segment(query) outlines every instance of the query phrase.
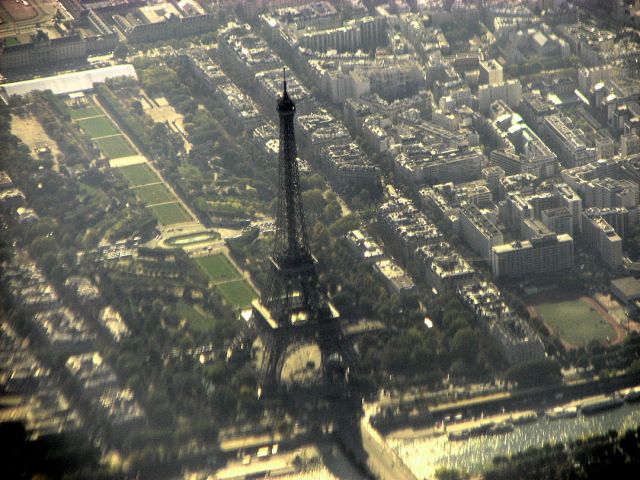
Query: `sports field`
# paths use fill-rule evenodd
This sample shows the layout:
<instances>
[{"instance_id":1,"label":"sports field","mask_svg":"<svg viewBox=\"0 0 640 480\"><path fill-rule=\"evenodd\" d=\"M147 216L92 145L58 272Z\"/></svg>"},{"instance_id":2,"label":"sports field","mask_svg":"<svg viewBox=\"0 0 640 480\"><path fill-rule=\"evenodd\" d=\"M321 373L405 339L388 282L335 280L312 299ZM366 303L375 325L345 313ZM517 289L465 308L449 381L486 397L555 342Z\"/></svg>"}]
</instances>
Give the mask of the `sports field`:
<instances>
[{"instance_id":1,"label":"sports field","mask_svg":"<svg viewBox=\"0 0 640 480\"><path fill-rule=\"evenodd\" d=\"M148 207L153 213L162 225L169 225L191 221L193 220L186 210L177 202L172 202Z\"/></svg>"},{"instance_id":2,"label":"sports field","mask_svg":"<svg viewBox=\"0 0 640 480\"><path fill-rule=\"evenodd\" d=\"M195 331L205 333L209 332L214 327L214 318L207 313L198 308L183 302L178 302L175 308L175 312L181 320L185 319L190 327Z\"/></svg>"},{"instance_id":3,"label":"sports field","mask_svg":"<svg viewBox=\"0 0 640 480\"><path fill-rule=\"evenodd\" d=\"M92 105L87 106L77 107L70 106L68 109L70 115L73 120L77 120L91 117L104 116L103 112L98 106Z\"/></svg>"},{"instance_id":4,"label":"sports field","mask_svg":"<svg viewBox=\"0 0 640 480\"><path fill-rule=\"evenodd\" d=\"M209 256L199 257L195 259L196 262L204 272L208 275L212 282L217 283L241 279L240 273L236 269L227 257L223 253Z\"/></svg>"},{"instance_id":5,"label":"sports field","mask_svg":"<svg viewBox=\"0 0 640 480\"><path fill-rule=\"evenodd\" d=\"M116 126L105 116L99 116L95 117L87 118L77 120L78 125L93 139L106 136L119 134L120 132Z\"/></svg>"},{"instance_id":6,"label":"sports field","mask_svg":"<svg viewBox=\"0 0 640 480\"><path fill-rule=\"evenodd\" d=\"M259 297L253 288L244 280L238 280L220 284L216 286L228 302L235 308L245 308L250 306L253 299Z\"/></svg>"},{"instance_id":7,"label":"sports field","mask_svg":"<svg viewBox=\"0 0 640 480\"><path fill-rule=\"evenodd\" d=\"M160 179L152 169L148 165L143 163L144 164L139 164L121 167L118 170L126 179L132 187L154 183L159 183Z\"/></svg>"},{"instance_id":8,"label":"sports field","mask_svg":"<svg viewBox=\"0 0 640 480\"><path fill-rule=\"evenodd\" d=\"M146 205L153 205L161 203L176 202L176 198L165 185L161 183L146 185L133 188L133 190Z\"/></svg>"},{"instance_id":9,"label":"sports field","mask_svg":"<svg viewBox=\"0 0 640 480\"><path fill-rule=\"evenodd\" d=\"M119 133L119 135L110 136L97 139L94 140L94 142L107 158L112 159L134 155L136 152L123 135Z\"/></svg>"},{"instance_id":10,"label":"sports field","mask_svg":"<svg viewBox=\"0 0 640 480\"><path fill-rule=\"evenodd\" d=\"M161 183L161 179L157 175L147 164L137 164L118 168L118 171L122 174L138 196L148 207L161 224L165 226L191 221L193 220L191 216L177 200L177 199L165 185Z\"/></svg>"},{"instance_id":11,"label":"sports field","mask_svg":"<svg viewBox=\"0 0 640 480\"><path fill-rule=\"evenodd\" d=\"M608 337L613 340L617 335L614 329L587 300L579 298L571 300L557 301L535 304L534 309L548 327L564 342L573 346L583 346L594 340L605 342Z\"/></svg>"}]
</instances>

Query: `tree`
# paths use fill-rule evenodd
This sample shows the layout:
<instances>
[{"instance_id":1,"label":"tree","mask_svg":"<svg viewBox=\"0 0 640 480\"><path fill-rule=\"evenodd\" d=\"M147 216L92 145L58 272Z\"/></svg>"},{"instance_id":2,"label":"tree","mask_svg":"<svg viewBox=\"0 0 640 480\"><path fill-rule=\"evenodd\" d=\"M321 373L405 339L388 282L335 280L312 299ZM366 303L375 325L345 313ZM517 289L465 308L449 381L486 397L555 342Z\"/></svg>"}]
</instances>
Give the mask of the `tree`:
<instances>
[{"instance_id":1,"label":"tree","mask_svg":"<svg viewBox=\"0 0 640 480\"><path fill-rule=\"evenodd\" d=\"M323 192L319 189L311 189L313 190L308 190L302 193L302 199L305 211L312 215L317 215L323 212L326 205L326 200L324 199Z\"/></svg>"},{"instance_id":2,"label":"tree","mask_svg":"<svg viewBox=\"0 0 640 480\"><path fill-rule=\"evenodd\" d=\"M332 223L339 219L341 215L342 210L340 204L334 200L327 204L324 210L324 218L326 222Z\"/></svg>"},{"instance_id":3,"label":"tree","mask_svg":"<svg viewBox=\"0 0 640 480\"><path fill-rule=\"evenodd\" d=\"M478 345L477 336L471 328L466 327L461 329L456 332L451 342L451 349L454 357L463 360L465 364L470 365L474 362L478 351Z\"/></svg>"},{"instance_id":4,"label":"tree","mask_svg":"<svg viewBox=\"0 0 640 480\"><path fill-rule=\"evenodd\" d=\"M142 103L138 100L134 100L131 105L136 114L142 116L144 112Z\"/></svg>"},{"instance_id":5,"label":"tree","mask_svg":"<svg viewBox=\"0 0 640 480\"><path fill-rule=\"evenodd\" d=\"M550 359L541 359L522 363L512 366L506 373L506 379L517 384L519 388L529 388L556 383L560 382L562 378L560 365L557 361Z\"/></svg>"},{"instance_id":6,"label":"tree","mask_svg":"<svg viewBox=\"0 0 640 480\"><path fill-rule=\"evenodd\" d=\"M442 467L437 469L435 473L436 480L464 480L468 478L468 475L464 474L459 471L455 469L451 469L446 467Z\"/></svg>"},{"instance_id":7,"label":"tree","mask_svg":"<svg viewBox=\"0 0 640 480\"><path fill-rule=\"evenodd\" d=\"M459 379L465 377L468 371L468 369L465 365L463 361L458 359L453 362L450 367L449 372L451 377L455 379Z\"/></svg>"},{"instance_id":8,"label":"tree","mask_svg":"<svg viewBox=\"0 0 640 480\"><path fill-rule=\"evenodd\" d=\"M126 58L129 52L127 45L123 44L124 43L119 43L116 47L113 52L114 57L118 59L122 59Z\"/></svg>"}]
</instances>

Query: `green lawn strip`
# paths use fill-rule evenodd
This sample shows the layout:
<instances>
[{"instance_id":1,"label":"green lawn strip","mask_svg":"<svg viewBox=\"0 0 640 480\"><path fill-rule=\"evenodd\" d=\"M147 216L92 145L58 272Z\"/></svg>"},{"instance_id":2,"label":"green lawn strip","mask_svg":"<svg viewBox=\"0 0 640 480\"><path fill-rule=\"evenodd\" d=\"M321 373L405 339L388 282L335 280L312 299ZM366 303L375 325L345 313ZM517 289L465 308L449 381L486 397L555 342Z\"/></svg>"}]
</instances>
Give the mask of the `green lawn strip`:
<instances>
[{"instance_id":1,"label":"green lawn strip","mask_svg":"<svg viewBox=\"0 0 640 480\"><path fill-rule=\"evenodd\" d=\"M68 109L70 115L73 120L77 120L85 118L100 116L104 116L104 112L100 108L96 106L87 106L83 107L75 108L70 106Z\"/></svg>"},{"instance_id":2,"label":"green lawn strip","mask_svg":"<svg viewBox=\"0 0 640 480\"><path fill-rule=\"evenodd\" d=\"M211 279L215 283L217 283L241 279L241 275L226 256L223 253L209 256L199 257L195 259L196 262L200 267Z\"/></svg>"},{"instance_id":3,"label":"green lawn strip","mask_svg":"<svg viewBox=\"0 0 640 480\"><path fill-rule=\"evenodd\" d=\"M550 326L561 339L572 345L579 346L588 344L591 340L605 341L607 337L614 338L616 334L613 328L592 306L581 300L566 301L537 304L535 308L546 324Z\"/></svg>"},{"instance_id":4,"label":"green lawn strip","mask_svg":"<svg viewBox=\"0 0 640 480\"><path fill-rule=\"evenodd\" d=\"M18 37L6 37L4 38L5 46L10 46L17 45L21 43L17 38Z\"/></svg>"},{"instance_id":5,"label":"green lawn strip","mask_svg":"<svg viewBox=\"0 0 640 480\"><path fill-rule=\"evenodd\" d=\"M123 135L117 135L117 136L101 138L93 141L103 153L106 157L111 159L135 155L136 152Z\"/></svg>"},{"instance_id":6,"label":"green lawn strip","mask_svg":"<svg viewBox=\"0 0 640 480\"><path fill-rule=\"evenodd\" d=\"M118 134L121 133L118 129L105 115L101 117L98 117L82 119L76 121L80 126L92 139L105 136Z\"/></svg>"},{"instance_id":7,"label":"green lawn strip","mask_svg":"<svg viewBox=\"0 0 640 480\"><path fill-rule=\"evenodd\" d=\"M175 308L175 312L180 319L185 319L190 327L195 331L205 333L210 332L214 325L214 318L203 311L199 307L195 307L185 302L178 302Z\"/></svg>"},{"instance_id":8,"label":"green lawn strip","mask_svg":"<svg viewBox=\"0 0 640 480\"><path fill-rule=\"evenodd\" d=\"M244 280L235 281L219 284L216 287L229 303L235 308L245 308L250 306L253 299L257 298L258 296L254 289Z\"/></svg>"},{"instance_id":9,"label":"green lawn strip","mask_svg":"<svg viewBox=\"0 0 640 480\"><path fill-rule=\"evenodd\" d=\"M170 190L162 183L157 184L134 187L133 190L145 204L152 205L160 203L173 202L177 200Z\"/></svg>"},{"instance_id":10,"label":"green lawn strip","mask_svg":"<svg viewBox=\"0 0 640 480\"><path fill-rule=\"evenodd\" d=\"M191 221L192 219L186 210L177 202L170 203L148 207L158 219L159 222L164 225L169 225Z\"/></svg>"},{"instance_id":11,"label":"green lawn strip","mask_svg":"<svg viewBox=\"0 0 640 480\"><path fill-rule=\"evenodd\" d=\"M123 175L132 187L160 182L161 180L156 174L148 165L143 163L143 164L132 165L118 168L117 170Z\"/></svg>"}]
</instances>

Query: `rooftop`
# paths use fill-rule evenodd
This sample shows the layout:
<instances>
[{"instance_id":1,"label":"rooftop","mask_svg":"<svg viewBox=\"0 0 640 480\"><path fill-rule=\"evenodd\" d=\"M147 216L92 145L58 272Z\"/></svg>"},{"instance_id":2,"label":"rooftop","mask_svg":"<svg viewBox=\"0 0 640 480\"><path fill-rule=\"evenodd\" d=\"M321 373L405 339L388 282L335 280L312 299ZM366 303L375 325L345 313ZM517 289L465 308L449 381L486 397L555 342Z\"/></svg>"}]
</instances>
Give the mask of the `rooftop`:
<instances>
[{"instance_id":1,"label":"rooftop","mask_svg":"<svg viewBox=\"0 0 640 480\"><path fill-rule=\"evenodd\" d=\"M93 89L95 83L101 83L108 79L120 77L131 77L137 79L137 75L132 64L123 64L106 67L93 69L22 81L2 84L0 90L4 90L8 96L17 95L21 96L36 91L51 90L53 94L58 95L68 94L74 92Z\"/></svg>"},{"instance_id":2,"label":"rooftop","mask_svg":"<svg viewBox=\"0 0 640 480\"><path fill-rule=\"evenodd\" d=\"M622 293L625 297L630 298L640 298L640 281L633 277L629 276L611 280L612 286Z\"/></svg>"}]
</instances>

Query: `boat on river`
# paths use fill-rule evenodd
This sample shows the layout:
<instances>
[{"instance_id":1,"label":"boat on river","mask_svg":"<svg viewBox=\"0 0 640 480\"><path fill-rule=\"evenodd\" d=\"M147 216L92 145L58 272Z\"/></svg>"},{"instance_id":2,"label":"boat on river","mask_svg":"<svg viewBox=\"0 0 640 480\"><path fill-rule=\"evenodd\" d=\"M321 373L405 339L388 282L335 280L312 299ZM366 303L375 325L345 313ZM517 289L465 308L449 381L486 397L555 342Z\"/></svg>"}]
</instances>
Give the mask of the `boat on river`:
<instances>
[{"instance_id":1,"label":"boat on river","mask_svg":"<svg viewBox=\"0 0 640 480\"><path fill-rule=\"evenodd\" d=\"M491 427L486 433L488 435L495 435L512 432L514 428L512 423L508 421L504 421L496 424Z\"/></svg>"},{"instance_id":2,"label":"boat on river","mask_svg":"<svg viewBox=\"0 0 640 480\"><path fill-rule=\"evenodd\" d=\"M545 412L545 416L550 420L557 420L565 418L572 418L577 416L578 412L578 407L574 405L572 406L562 406L556 407Z\"/></svg>"},{"instance_id":3,"label":"boat on river","mask_svg":"<svg viewBox=\"0 0 640 480\"><path fill-rule=\"evenodd\" d=\"M466 429L458 432L450 432L448 435L448 439L451 441L458 441L467 440L469 437L469 433Z\"/></svg>"},{"instance_id":4,"label":"boat on river","mask_svg":"<svg viewBox=\"0 0 640 480\"><path fill-rule=\"evenodd\" d=\"M585 401L582 405L581 410L584 415L594 414L613 409L622 406L624 402L623 398L615 394L607 397L602 397L590 400Z\"/></svg>"},{"instance_id":5,"label":"boat on river","mask_svg":"<svg viewBox=\"0 0 640 480\"><path fill-rule=\"evenodd\" d=\"M531 423L535 422L538 418L538 414L533 411L529 411L515 416L511 418L511 423L514 425L519 425Z\"/></svg>"},{"instance_id":6,"label":"boat on river","mask_svg":"<svg viewBox=\"0 0 640 480\"><path fill-rule=\"evenodd\" d=\"M457 431L450 432L448 436L449 440L454 441L464 440L486 434L496 427L496 423L492 421L487 421L472 427Z\"/></svg>"},{"instance_id":7,"label":"boat on river","mask_svg":"<svg viewBox=\"0 0 640 480\"><path fill-rule=\"evenodd\" d=\"M640 401L640 386L638 386L622 391L621 393L623 397L625 402L631 403Z\"/></svg>"}]
</instances>

